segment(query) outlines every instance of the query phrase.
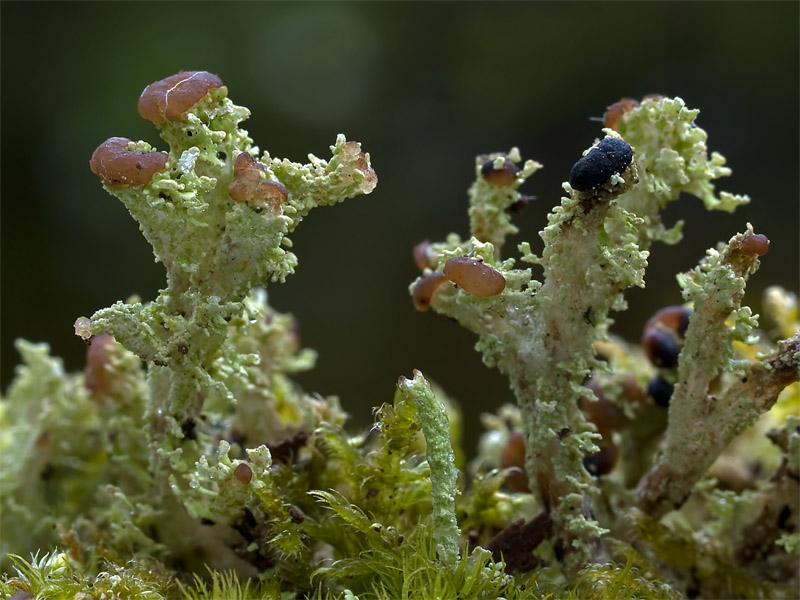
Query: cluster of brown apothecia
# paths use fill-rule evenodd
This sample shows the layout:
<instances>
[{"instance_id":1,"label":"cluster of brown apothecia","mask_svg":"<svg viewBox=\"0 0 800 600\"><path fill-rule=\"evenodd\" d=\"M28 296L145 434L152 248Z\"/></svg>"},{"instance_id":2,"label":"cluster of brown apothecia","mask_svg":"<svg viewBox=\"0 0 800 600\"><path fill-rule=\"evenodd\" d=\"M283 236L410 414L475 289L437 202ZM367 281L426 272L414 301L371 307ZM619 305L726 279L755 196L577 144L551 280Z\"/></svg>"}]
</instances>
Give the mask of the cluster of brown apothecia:
<instances>
[{"instance_id":1,"label":"cluster of brown apothecia","mask_svg":"<svg viewBox=\"0 0 800 600\"><path fill-rule=\"evenodd\" d=\"M158 125L167 121L178 120L206 96L209 91L225 86L219 77L205 71L181 72L147 86L140 96L137 106L140 116ZM122 137L112 137L101 144L94 152L90 161L90 169L107 186L140 186L148 184L153 176L166 168L169 156L166 152L146 150L131 150L132 139Z\"/></svg>"},{"instance_id":2,"label":"cluster of brown apothecia","mask_svg":"<svg viewBox=\"0 0 800 600\"><path fill-rule=\"evenodd\" d=\"M458 256L449 259L441 272L433 272L423 277L414 288L412 299L415 308L419 311L427 311L430 307L432 296L441 286L449 281L474 296L484 298L499 295L505 288L506 283L502 274L491 266L484 264L481 260L462 256ZM413 253L414 259L420 269L430 268L436 269L435 258L429 252L431 242L425 241L415 246Z\"/></svg>"}]
</instances>

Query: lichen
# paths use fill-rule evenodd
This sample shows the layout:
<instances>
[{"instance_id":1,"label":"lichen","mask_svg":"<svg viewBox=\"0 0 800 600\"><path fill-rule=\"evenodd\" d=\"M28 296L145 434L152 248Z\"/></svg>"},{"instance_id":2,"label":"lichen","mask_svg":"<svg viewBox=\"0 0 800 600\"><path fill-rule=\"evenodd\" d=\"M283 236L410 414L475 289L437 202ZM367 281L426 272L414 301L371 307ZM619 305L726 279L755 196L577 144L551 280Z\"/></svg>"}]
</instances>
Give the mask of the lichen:
<instances>
[{"instance_id":1,"label":"lichen","mask_svg":"<svg viewBox=\"0 0 800 600\"><path fill-rule=\"evenodd\" d=\"M649 98L622 117L617 130L605 129L607 137L576 163L565 190L570 194L551 214L541 236L546 244L540 258L533 254L528 243L520 244L521 260L542 267L543 282L536 282L530 269L514 269L514 259L502 260L499 246L481 241L474 229L468 243L453 234L445 242L428 245L429 278L454 256L470 256L497 270L507 282L504 291L487 299L444 283L431 296L429 305L478 334L484 362L506 374L520 406L525 437L527 478L543 509L554 517L552 540L570 568L607 557L601 535L607 532L594 517L601 490L584 468L586 455L614 448L612 436L602 449L595 444L599 439L576 406L582 397L593 400L597 392L588 390L585 381L593 370L601 376L610 368L597 357L595 347L606 338L609 312L626 308L622 292L631 285L643 286L649 246L655 241L678 242L680 225L667 232L659 213L683 191L699 196L709 209L732 210L749 199L722 192L717 198L710 181L729 173L720 154L707 155L705 132L693 124L698 112L686 109L681 99ZM758 256L744 240L755 235L749 225L747 233L736 237L724 252L713 251L694 276L681 279L695 307L676 373L663 373L672 399L665 449L653 471L640 484L640 503L659 515L681 503L689 490L729 442L775 402L779 392L798 377L797 337L780 343L773 355L749 364L733 356L733 342L752 344L756 318L741 303L746 278L757 266ZM707 412L699 398L722 370L738 374L741 383L726 385L720 406L739 406L738 410L719 409L705 427L695 429L699 414ZM660 430L652 427L623 434L632 454L638 453ZM634 161L624 160L624 146L615 142L621 134L633 150ZM639 466L625 478L633 485L643 473ZM693 389L686 389L688 380L697 381ZM658 469L675 474L665 478ZM671 384L681 381L673 393Z\"/></svg>"},{"instance_id":2,"label":"lichen","mask_svg":"<svg viewBox=\"0 0 800 600\"><path fill-rule=\"evenodd\" d=\"M432 535L441 560L447 566L452 566L457 561L459 530L455 513L455 498L458 493L457 482L457 473L454 463L455 458L450 441L450 430L446 408L434 395L430 386L419 371L415 371L413 380L401 379L398 386L400 391L406 398L413 401L419 415L426 444L426 455L430 470L432 505Z\"/></svg>"},{"instance_id":3,"label":"lichen","mask_svg":"<svg viewBox=\"0 0 800 600\"><path fill-rule=\"evenodd\" d=\"M608 107L604 136L576 160L561 200L547 218L540 257L523 241L517 258L504 257L506 238L518 232L511 219L531 198L518 190L542 165L522 159L518 149L478 156L469 197L470 236L417 245L413 255L423 274L410 287L415 308L445 314L476 334L484 362L507 376L518 403L482 417L486 429L473 460L465 463L458 406L418 371L399 379L393 400L377 408L372 429L352 431L338 399L304 392L292 376L313 367L317 355L301 345L294 318L269 307L266 286L285 281L298 264L289 235L313 209L373 191L378 180L359 144L338 136L330 159L297 164L260 151L239 125L250 113L232 103L219 76L185 71L147 87L139 101L139 113L157 126L170 151L115 137L97 149L89 166L135 218L166 270L167 286L148 304L134 298L75 321L75 332L88 343L85 373L69 375L45 345L17 341L24 361L0 406L1 597L94 600L109 598L498 598L791 597L797 585L800 443L800 329L796 295L768 287L761 319L744 304L746 284L769 249L769 240L751 226L708 252L697 268L678 277L687 304L664 308L647 321L640 346L610 334L611 313L626 309L625 289L644 285L649 253L680 240L681 222L667 229L661 212L684 191L700 198L708 209L732 210L749 199L714 190L712 181L730 173L721 154L707 152L706 135L682 100L654 97Z\"/></svg>"}]
</instances>

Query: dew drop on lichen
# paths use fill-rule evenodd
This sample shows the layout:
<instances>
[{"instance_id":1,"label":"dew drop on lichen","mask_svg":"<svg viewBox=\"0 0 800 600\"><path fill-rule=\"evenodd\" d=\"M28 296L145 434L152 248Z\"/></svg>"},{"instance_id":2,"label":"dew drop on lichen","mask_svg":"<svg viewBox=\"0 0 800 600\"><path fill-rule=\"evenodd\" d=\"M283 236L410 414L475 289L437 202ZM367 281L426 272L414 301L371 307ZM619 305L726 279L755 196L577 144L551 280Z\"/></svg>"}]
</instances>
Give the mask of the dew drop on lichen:
<instances>
[{"instance_id":1,"label":"dew drop on lichen","mask_svg":"<svg viewBox=\"0 0 800 600\"><path fill-rule=\"evenodd\" d=\"M74 326L75 334L80 337L84 340L88 340L92 335L90 329L92 324L91 320L85 317L80 317L75 321Z\"/></svg>"}]
</instances>

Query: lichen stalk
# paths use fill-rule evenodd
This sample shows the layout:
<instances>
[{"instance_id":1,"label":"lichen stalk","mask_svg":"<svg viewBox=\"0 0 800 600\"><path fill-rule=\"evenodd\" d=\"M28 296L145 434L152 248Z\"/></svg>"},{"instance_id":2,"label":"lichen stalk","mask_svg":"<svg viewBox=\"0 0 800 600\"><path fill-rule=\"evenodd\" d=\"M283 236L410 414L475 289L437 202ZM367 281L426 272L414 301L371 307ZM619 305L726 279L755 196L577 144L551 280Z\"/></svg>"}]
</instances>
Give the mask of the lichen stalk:
<instances>
[{"instance_id":1,"label":"lichen stalk","mask_svg":"<svg viewBox=\"0 0 800 600\"><path fill-rule=\"evenodd\" d=\"M532 303L530 330L537 333L541 343L520 345L512 362L504 359L497 364L509 377L523 413L527 453L526 470L530 481L535 481L542 504L551 510L558 539L566 549L578 548L582 560L601 559L597 536L604 531L592 522L591 500L596 491L592 480L582 465L584 455L593 450L592 436L577 405L577 397L587 394L582 384L595 361L591 343L598 337L598 324L603 324L618 294L630 284L641 283L646 253L638 256L638 272L616 271L608 253L617 251L608 247L603 228L614 199L637 181L634 167L622 174L622 183L605 191L573 192L551 216L549 225L542 234L547 246L542 258L545 274L544 282Z\"/></svg>"},{"instance_id":2,"label":"lichen stalk","mask_svg":"<svg viewBox=\"0 0 800 600\"><path fill-rule=\"evenodd\" d=\"M455 464L455 457L450 439L450 429L446 406L434 394L429 384L420 371L415 371L413 379L401 377L397 387L407 400L412 400L418 412L426 442L426 455L430 470L432 505L433 538L440 560L448 567L453 567L458 559L458 541L460 533L455 512L455 497L459 492L457 484L458 473Z\"/></svg>"},{"instance_id":3,"label":"lichen stalk","mask_svg":"<svg viewBox=\"0 0 800 600\"><path fill-rule=\"evenodd\" d=\"M541 233L546 245L542 258L534 257L523 244L524 260L540 264L546 273L543 285L533 280L529 269L513 269L514 260L499 261L497 249L490 243L482 243L475 234L468 244L462 244L454 237L434 248L438 251L440 264L463 253L499 270L507 282L502 294L483 299L445 284L434 294L433 308L453 317L480 336L476 348L483 352L486 365L495 366L507 376L522 411L527 452L526 471L542 506L552 514L554 544L566 557L572 568L606 556L599 539L606 531L595 522L591 507L597 488L583 465L584 455L598 450L593 441L596 437L577 407L577 398L591 394L582 384L591 368L597 364L591 344L601 335L609 312L618 301L619 294L630 285L642 285L647 252L641 252L631 240L618 245L604 232L605 221L613 217L631 237L637 217L616 206L614 200L637 182L637 168L629 156L616 173L609 172L605 180L581 192L565 184L570 195L550 214L548 227Z\"/></svg>"},{"instance_id":4,"label":"lichen stalk","mask_svg":"<svg viewBox=\"0 0 800 600\"><path fill-rule=\"evenodd\" d=\"M639 504L646 512L658 517L682 504L697 481L731 440L773 405L784 387L800 378L800 354L798 350L798 336L781 342L776 352L755 363L743 363L734 359L733 344L736 339L747 341L757 321L748 308L741 305L747 279L759 266L758 255L748 250L746 239L754 234L749 223L747 232L734 236L722 250L709 250L706 259L694 270L680 277L685 299L694 301L694 311L689 321L684 348L679 357L678 380L669 407L669 423L661 453L656 464L639 484Z\"/></svg>"},{"instance_id":5,"label":"lichen stalk","mask_svg":"<svg viewBox=\"0 0 800 600\"><path fill-rule=\"evenodd\" d=\"M282 370L268 362L273 358L253 347L246 354L235 351L235 339L263 337L262 320L269 317L264 298L247 300L253 289L284 280L298 264L287 236L313 207L331 205L374 189L377 178L359 144L338 136L329 162L309 154L310 163L305 165L261 155L240 123L250 115L247 109L233 104L219 78L207 72L185 72L147 86L139 101L139 114L153 122L170 148L168 154L156 152L145 142L117 142L109 151L107 143L97 149L90 165L109 193L120 199L141 228L167 273L167 286L151 304L120 302L76 323L76 332L87 340L90 335L109 334L147 363L149 395L144 409L149 425L144 432L153 451L149 462L156 484L152 494L165 500L175 494L189 509L196 484L188 475L200 460L214 460L216 440L204 437L204 422L229 419L236 401L252 406L258 399L246 400L241 388L253 389L242 375L259 362L263 371ZM145 178L130 157L142 157L164 167ZM253 436L261 443L268 429ZM277 383L266 377L267 392ZM230 323L239 323L239 331L232 330ZM239 425L239 432L253 430ZM250 313L242 324L241 314Z\"/></svg>"},{"instance_id":6,"label":"lichen stalk","mask_svg":"<svg viewBox=\"0 0 800 600\"><path fill-rule=\"evenodd\" d=\"M520 150L514 146L507 154L495 153L476 157L476 179L468 192L470 199L469 213L471 234L481 241L492 243L498 252L504 244L507 236L517 233L518 229L512 222L512 206L517 205L523 206L529 200L520 194L518 189L526 179L542 168L541 164L532 160L527 160L520 169L514 164L521 162ZM492 176L493 172L502 172L505 177L501 177L499 181Z\"/></svg>"},{"instance_id":7,"label":"lichen stalk","mask_svg":"<svg viewBox=\"0 0 800 600\"><path fill-rule=\"evenodd\" d=\"M176 431L175 423L198 418L208 397L234 400L225 386L210 375L211 366L225 344L229 321L243 311L243 303L253 287L284 280L298 264L287 236L314 206L331 205L358 194L372 192L377 178L359 144L338 136L330 162L310 155L310 164L302 165L264 155L262 160L251 159L250 180L238 175L234 166L240 154L258 155L258 149L239 124L249 116L249 111L232 103L217 77L204 74L213 83L208 92L182 114L169 118L140 111L154 122L171 149L165 169L143 185L119 185L105 178L106 189L122 201L153 246L155 256L166 268L168 286L151 305L118 303L95 314L88 329L91 334L109 333L151 365L169 368L152 370L151 379L167 378L166 382L153 382L154 387L169 390L162 406L170 431ZM231 194L234 182L252 188L247 201L234 200ZM154 96L164 106L164 96L152 91L161 81L145 90L141 99ZM283 196L264 198L263 185L282 190ZM150 144L130 142L130 151L152 151ZM183 75L184 82L190 81L189 73Z\"/></svg>"},{"instance_id":8,"label":"lichen stalk","mask_svg":"<svg viewBox=\"0 0 800 600\"><path fill-rule=\"evenodd\" d=\"M508 234L515 232L507 213L521 198L516 189L539 165L530 160L522 170L512 164L520 159L515 148L510 153L477 157L477 181L470 189L470 219L472 239L463 242L453 234L444 243L427 244L420 265L424 275L411 288L418 310L433 309L449 316L480 336L476 348L483 353L486 365L498 367L509 379L521 409L527 454L525 463L530 485L544 508L553 512L553 541L557 550L566 554L572 566L603 558L599 536L605 531L593 520L591 502L598 488L583 466L584 456L598 451L599 436L575 406L580 398L593 402L595 394L583 385L590 372L609 369L595 357L593 345L607 334L609 311L626 309L623 291L630 286L643 286L649 248L655 240L675 244L681 237L681 221L669 229L661 222L661 211L685 191L701 198L708 209L731 211L750 199L724 192L715 195L713 180L731 174L721 154L707 152L707 134L694 123L699 111L687 109L682 99L651 96L639 103L634 101L603 130L607 136L574 165L566 190L571 194L549 216L549 225L541 234L545 244L541 258L534 255L527 243L520 244L521 261L539 265L545 271L542 284L532 278L531 270L514 268L514 259L501 260L500 247ZM494 268L505 280L505 287L484 298L453 277L454 286L442 280L439 271L457 256Z\"/></svg>"}]
</instances>

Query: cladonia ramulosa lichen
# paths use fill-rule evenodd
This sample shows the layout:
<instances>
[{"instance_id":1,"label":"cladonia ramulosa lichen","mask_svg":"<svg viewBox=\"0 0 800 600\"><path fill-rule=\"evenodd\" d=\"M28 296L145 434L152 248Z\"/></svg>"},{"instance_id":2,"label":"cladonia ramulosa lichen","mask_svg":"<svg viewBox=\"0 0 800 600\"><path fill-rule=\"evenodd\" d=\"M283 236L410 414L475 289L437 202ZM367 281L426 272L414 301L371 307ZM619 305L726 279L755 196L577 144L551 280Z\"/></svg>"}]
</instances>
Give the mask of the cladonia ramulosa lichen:
<instances>
[{"instance_id":1,"label":"cladonia ramulosa lichen","mask_svg":"<svg viewBox=\"0 0 800 600\"><path fill-rule=\"evenodd\" d=\"M485 363L506 375L517 402L482 417L487 430L471 463L464 464L457 404L419 372L399 379L394 399L379 407L369 431L350 431L338 399L303 392L291 376L314 366L315 353L301 347L294 319L269 307L265 287L285 281L298 265L289 236L311 209L372 192L378 179L362 146L339 135L328 158L297 164L260 151L240 126L249 111L232 103L220 77L203 71L181 72L145 88L138 111L158 127L168 152L118 136L98 146L89 167L137 221L167 273L167 285L151 303L132 299L75 320L75 333L88 343L85 373L68 375L44 344L16 343L24 361L0 406L2 597L95 600L110 598L574 598L791 597L798 584L798 452L800 448L800 340L797 296L774 286L766 291L761 320L745 305L745 286L769 250L769 240L750 224L706 254L696 269L678 276L686 304L661 309L645 325L640 347L610 333L611 315L626 309L625 289L644 285L649 253L680 241L682 224L664 225L662 211L683 192L700 198L707 209L731 211L750 199L714 190L713 181L730 173L721 154L707 152L705 132L694 124L697 113L677 98L626 99L608 108L601 137L575 162L561 198L540 234L545 246L539 256L523 241L517 259L505 256L513 215L532 199L518 190L543 165L522 159L518 149L478 157L469 197L470 236L422 243L413 250L422 275L410 285L415 308L445 314L476 334Z\"/></svg>"}]
</instances>

